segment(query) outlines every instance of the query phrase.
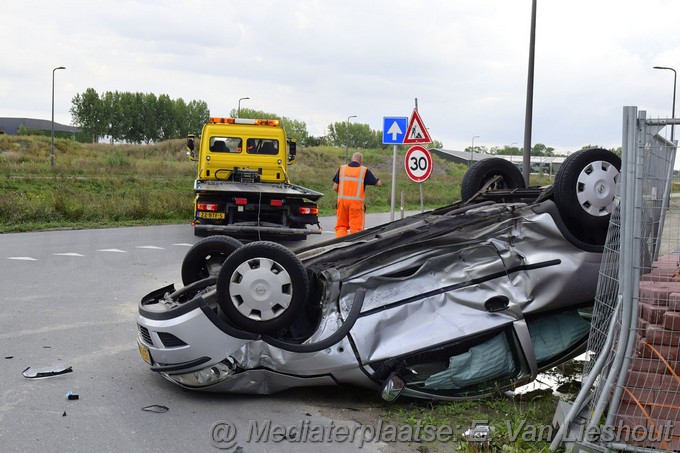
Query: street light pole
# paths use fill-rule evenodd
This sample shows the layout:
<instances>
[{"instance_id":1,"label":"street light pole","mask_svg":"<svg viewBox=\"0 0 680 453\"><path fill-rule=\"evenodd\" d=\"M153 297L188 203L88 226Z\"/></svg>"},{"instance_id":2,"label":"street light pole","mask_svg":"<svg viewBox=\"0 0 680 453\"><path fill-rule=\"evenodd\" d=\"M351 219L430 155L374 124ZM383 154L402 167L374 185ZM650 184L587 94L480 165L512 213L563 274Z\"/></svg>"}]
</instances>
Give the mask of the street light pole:
<instances>
[{"instance_id":1,"label":"street light pole","mask_svg":"<svg viewBox=\"0 0 680 453\"><path fill-rule=\"evenodd\" d=\"M251 98L247 97L243 97L238 100L237 117L238 118L240 118L240 109L241 101L244 100L248 100Z\"/></svg>"},{"instance_id":2,"label":"street light pole","mask_svg":"<svg viewBox=\"0 0 680 453\"><path fill-rule=\"evenodd\" d=\"M346 143L346 157L345 162L348 162L349 160L348 149L349 151L349 136L350 138L349 129L350 119L352 118L356 118L357 116L356 115L352 115L347 118L346 129L346 136L347 134Z\"/></svg>"},{"instance_id":3,"label":"street light pole","mask_svg":"<svg viewBox=\"0 0 680 453\"><path fill-rule=\"evenodd\" d=\"M65 67L61 66L53 69L52 74L52 86L51 109L51 150L50 157L51 167L54 167L55 156L54 153L54 102L55 70L67 69Z\"/></svg>"},{"instance_id":4,"label":"street light pole","mask_svg":"<svg viewBox=\"0 0 680 453\"><path fill-rule=\"evenodd\" d=\"M670 67L654 66L654 69L671 70L674 74L673 96L672 113L672 119L676 118L675 117L676 92L676 88L677 74L676 70ZM671 142L674 143L674 123L671 127Z\"/></svg>"},{"instance_id":5,"label":"street light pole","mask_svg":"<svg viewBox=\"0 0 680 453\"><path fill-rule=\"evenodd\" d=\"M528 64L527 89L526 95L525 118L525 124L523 148L522 171L526 186L529 187L529 183L531 168L531 150L532 132L533 108L535 53L536 29L536 18L537 0L532 0L532 4L530 30L529 59Z\"/></svg>"},{"instance_id":6,"label":"street light pole","mask_svg":"<svg viewBox=\"0 0 680 453\"><path fill-rule=\"evenodd\" d=\"M473 161L474 145L476 137L477 138L479 138L479 136L473 136L472 139L472 145L470 155L470 160L469 167L472 165Z\"/></svg>"}]
</instances>

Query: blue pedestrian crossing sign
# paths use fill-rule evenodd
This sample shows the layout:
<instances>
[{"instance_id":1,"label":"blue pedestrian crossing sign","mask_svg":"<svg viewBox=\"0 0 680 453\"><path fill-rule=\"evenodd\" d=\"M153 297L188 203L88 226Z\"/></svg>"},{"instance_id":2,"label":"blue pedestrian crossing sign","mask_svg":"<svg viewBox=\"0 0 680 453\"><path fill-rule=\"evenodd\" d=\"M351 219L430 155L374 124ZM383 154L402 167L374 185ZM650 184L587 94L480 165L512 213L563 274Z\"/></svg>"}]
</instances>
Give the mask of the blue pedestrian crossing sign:
<instances>
[{"instance_id":1,"label":"blue pedestrian crossing sign","mask_svg":"<svg viewBox=\"0 0 680 453\"><path fill-rule=\"evenodd\" d=\"M395 144L399 145L403 143L407 129L408 117L384 117L383 128L383 135L382 144Z\"/></svg>"}]
</instances>

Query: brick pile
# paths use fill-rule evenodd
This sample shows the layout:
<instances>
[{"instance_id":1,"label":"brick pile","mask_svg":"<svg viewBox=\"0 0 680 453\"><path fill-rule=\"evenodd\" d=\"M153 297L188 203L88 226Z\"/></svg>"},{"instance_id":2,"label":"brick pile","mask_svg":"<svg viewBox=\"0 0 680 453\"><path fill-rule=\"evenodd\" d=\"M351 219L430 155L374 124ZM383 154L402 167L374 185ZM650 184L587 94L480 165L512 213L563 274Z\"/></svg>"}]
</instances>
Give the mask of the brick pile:
<instances>
[{"instance_id":1,"label":"brick pile","mask_svg":"<svg viewBox=\"0 0 680 453\"><path fill-rule=\"evenodd\" d=\"M614 428L617 432L617 438L632 446L646 447L662 451L680 452L680 271L677 254L661 257L653 266L651 272L642 275L640 284L639 313L636 350L632 360L622 398L617 414Z\"/></svg>"}]
</instances>

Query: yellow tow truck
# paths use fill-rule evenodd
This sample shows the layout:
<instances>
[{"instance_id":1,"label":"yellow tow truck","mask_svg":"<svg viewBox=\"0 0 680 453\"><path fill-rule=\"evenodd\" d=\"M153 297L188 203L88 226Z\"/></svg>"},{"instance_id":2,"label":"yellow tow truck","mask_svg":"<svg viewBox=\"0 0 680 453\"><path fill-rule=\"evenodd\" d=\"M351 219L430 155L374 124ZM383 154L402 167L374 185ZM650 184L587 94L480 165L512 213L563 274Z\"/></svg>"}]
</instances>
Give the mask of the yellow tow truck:
<instances>
[{"instance_id":1,"label":"yellow tow truck","mask_svg":"<svg viewBox=\"0 0 680 453\"><path fill-rule=\"evenodd\" d=\"M318 206L316 202L323 194L291 183L288 174L288 166L294 163L296 156L296 141L287 138L285 131L278 120L211 117L203 127L200 137L198 153L194 159L198 161L197 175L194 185L195 196L193 225L195 235L226 234L234 236L261 236L265 235L288 236L299 239L305 238L310 234L320 234L321 230L318 219ZM187 140L187 152L194 157L195 137L190 135ZM317 228L307 228L308 224Z\"/></svg>"}]
</instances>

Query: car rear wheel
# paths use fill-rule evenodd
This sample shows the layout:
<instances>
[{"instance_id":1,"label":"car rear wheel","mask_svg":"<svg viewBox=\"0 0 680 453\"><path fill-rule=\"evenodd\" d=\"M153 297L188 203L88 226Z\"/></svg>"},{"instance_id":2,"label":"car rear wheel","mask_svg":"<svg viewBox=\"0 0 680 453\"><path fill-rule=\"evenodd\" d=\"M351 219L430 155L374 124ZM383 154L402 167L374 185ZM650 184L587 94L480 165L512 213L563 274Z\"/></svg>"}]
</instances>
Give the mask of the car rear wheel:
<instances>
[{"instance_id":1,"label":"car rear wheel","mask_svg":"<svg viewBox=\"0 0 680 453\"><path fill-rule=\"evenodd\" d=\"M294 253L280 244L263 241L244 245L227 258L222 267L217 280L217 290L218 302L226 317L236 326L253 333L269 334L274 333L290 325L294 318L302 313L309 290L309 281L304 266Z\"/></svg>"},{"instance_id":2,"label":"car rear wheel","mask_svg":"<svg viewBox=\"0 0 680 453\"><path fill-rule=\"evenodd\" d=\"M490 181L494 177L498 176L501 178L489 187L491 189L522 189L526 187L525 181L521 172L513 163L502 158L486 158L471 165L463 178L461 186L461 198L465 201L470 199Z\"/></svg>"},{"instance_id":3,"label":"car rear wheel","mask_svg":"<svg viewBox=\"0 0 680 453\"><path fill-rule=\"evenodd\" d=\"M190 248L183 261L181 271L182 281L185 286L202 279L218 274L222 265L230 254L243 245L242 242L229 236L210 236L199 241Z\"/></svg>"},{"instance_id":4,"label":"car rear wheel","mask_svg":"<svg viewBox=\"0 0 680 453\"><path fill-rule=\"evenodd\" d=\"M616 187L620 178L621 159L613 153L604 149L590 149L576 152L568 156L560 167L555 177L554 190L554 197L559 211L564 221L579 238L588 242L604 243L611 213L615 206Z\"/></svg>"}]
</instances>

